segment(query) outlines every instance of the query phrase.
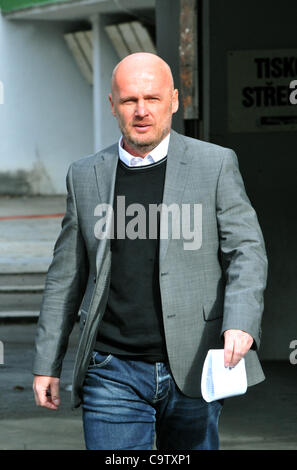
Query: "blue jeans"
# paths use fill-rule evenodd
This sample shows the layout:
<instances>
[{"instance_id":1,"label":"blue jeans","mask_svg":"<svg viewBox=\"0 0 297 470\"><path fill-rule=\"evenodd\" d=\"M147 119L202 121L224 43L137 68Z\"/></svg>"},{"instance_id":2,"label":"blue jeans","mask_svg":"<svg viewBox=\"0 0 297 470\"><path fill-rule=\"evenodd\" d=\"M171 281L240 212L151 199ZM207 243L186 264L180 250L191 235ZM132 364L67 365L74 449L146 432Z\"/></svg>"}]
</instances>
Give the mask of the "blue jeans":
<instances>
[{"instance_id":1,"label":"blue jeans","mask_svg":"<svg viewBox=\"0 0 297 470\"><path fill-rule=\"evenodd\" d=\"M220 401L208 403L201 398L190 398L181 393L175 384L167 364L159 363L152 364L136 360L121 359L117 356L100 353L94 351L88 368L83 387L83 398L82 402L84 434L87 449L98 450L152 450L155 442L157 450L186 450L219 449L218 426L218 421L222 405Z\"/></svg>"}]
</instances>

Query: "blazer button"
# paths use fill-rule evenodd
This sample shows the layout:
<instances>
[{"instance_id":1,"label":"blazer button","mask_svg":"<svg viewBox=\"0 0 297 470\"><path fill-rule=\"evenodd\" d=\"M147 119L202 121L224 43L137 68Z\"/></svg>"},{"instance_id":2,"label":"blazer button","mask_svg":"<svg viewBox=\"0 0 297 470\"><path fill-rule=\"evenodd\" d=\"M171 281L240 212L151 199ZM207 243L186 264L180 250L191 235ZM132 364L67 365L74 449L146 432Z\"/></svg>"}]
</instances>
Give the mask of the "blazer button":
<instances>
[{"instance_id":1,"label":"blazer button","mask_svg":"<svg viewBox=\"0 0 297 470\"><path fill-rule=\"evenodd\" d=\"M94 283L96 283L96 277L93 278Z\"/></svg>"}]
</instances>

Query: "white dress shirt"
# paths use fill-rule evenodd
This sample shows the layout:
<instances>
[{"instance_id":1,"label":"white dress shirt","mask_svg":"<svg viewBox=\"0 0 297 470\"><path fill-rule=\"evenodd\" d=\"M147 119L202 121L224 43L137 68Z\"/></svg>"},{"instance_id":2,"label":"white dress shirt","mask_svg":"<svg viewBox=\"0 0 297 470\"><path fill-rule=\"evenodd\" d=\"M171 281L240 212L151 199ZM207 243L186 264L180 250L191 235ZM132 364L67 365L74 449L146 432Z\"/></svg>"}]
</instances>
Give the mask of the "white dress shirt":
<instances>
[{"instance_id":1,"label":"white dress shirt","mask_svg":"<svg viewBox=\"0 0 297 470\"><path fill-rule=\"evenodd\" d=\"M134 156L125 150L122 146L122 137L120 138L118 146L119 152L119 157L123 163L130 167L143 166L149 165L157 162L167 156L170 138L170 134L168 134L150 153L143 158Z\"/></svg>"}]
</instances>

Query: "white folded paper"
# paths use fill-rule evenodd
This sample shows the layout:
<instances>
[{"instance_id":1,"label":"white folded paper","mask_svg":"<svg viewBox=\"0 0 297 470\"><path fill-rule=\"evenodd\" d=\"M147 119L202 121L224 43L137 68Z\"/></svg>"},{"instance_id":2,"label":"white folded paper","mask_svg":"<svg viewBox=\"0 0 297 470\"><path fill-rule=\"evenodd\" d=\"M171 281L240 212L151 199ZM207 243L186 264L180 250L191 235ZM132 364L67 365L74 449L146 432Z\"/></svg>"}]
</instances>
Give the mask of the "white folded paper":
<instances>
[{"instance_id":1,"label":"white folded paper","mask_svg":"<svg viewBox=\"0 0 297 470\"><path fill-rule=\"evenodd\" d=\"M247 391L247 380L244 357L242 358L234 368L225 368L224 363L224 349L213 349L208 351L204 364L202 374L201 385L202 395L205 401L210 402L220 399L243 394Z\"/></svg>"}]
</instances>

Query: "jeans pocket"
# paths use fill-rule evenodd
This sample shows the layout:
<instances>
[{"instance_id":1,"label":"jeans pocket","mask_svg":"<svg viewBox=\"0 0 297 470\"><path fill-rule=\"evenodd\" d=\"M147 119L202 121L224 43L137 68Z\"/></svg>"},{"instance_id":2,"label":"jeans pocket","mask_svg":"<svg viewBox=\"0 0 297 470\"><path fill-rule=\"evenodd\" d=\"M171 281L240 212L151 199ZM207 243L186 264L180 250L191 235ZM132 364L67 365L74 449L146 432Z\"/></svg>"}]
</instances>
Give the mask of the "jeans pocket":
<instances>
[{"instance_id":1,"label":"jeans pocket","mask_svg":"<svg viewBox=\"0 0 297 470\"><path fill-rule=\"evenodd\" d=\"M91 355L90 363L89 364L88 369L95 368L101 368L108 364L112 358L112 354L97 352L99 351L93 351Z\"/></svg>"}]
</instances>

